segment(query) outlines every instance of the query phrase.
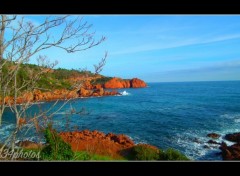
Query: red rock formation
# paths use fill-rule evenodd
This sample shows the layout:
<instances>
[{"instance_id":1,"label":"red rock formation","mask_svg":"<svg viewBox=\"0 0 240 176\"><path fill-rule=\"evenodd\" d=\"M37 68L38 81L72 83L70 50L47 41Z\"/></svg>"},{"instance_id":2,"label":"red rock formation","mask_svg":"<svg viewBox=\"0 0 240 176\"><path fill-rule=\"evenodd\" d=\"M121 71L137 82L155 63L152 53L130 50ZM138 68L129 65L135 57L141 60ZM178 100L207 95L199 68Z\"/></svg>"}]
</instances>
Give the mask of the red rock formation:
<instances>
[{"instance_id":1,"label":"red rock formation","mask_svg":"<svg viewBox=\"0 0 240 176\"><path fill-rule=\"evenodd\" d=\"M19 121L19 126L21 126L27 123L25 118L20 118Z\"/></svg>"},{"instance_id":2,"label":"red rock formation","mask_svg":"<svg viewBox=\"0 0 240 176\"><path fill-rule=\"evenodd\" d=\"M130 80L123 80L119 78L113 77L115 78L113 78L105 83L104 86L104 88L112 89L127 88L137 88L146 87L146 83L143 81L137 78L133 78L133 79L129 81Z\"/></svg>"},{"instance_id":3,"label":"red rock formation","mask_svg":"<svg viewBox=\"0 0 240 176\"><path fill-rule=\"evenodd\" d=\"M121 134L117 135L112 133L105 134L96 130L92 131L86 130L82 130L84 131L64 132L59 133L60 137L66 142L70 144L74 152L75 151L88 151L86 152L102 155L111 156L111 157L116 159L120 159L124 156L131 154L132 150L135 145L133 141L128 137L125 135ZM158 150L158 148L154 146L147 144L137 144L139 145L143 145L143 146L151 148L155 150Z\"/></svg>"},{"instance_id":4,"label":"red rock formation","mask_svg":"<svg viewBox=\"0 0 240 176\"><path fill-rule=\"evenodd\" d=\"M92 90L93 89L93 85L89 82L91 81L85 81L83 85L83 89L84 88L88 90Z\"/></svg>"},{"instance_id":5,"label":"red rock formation","mask_svg":"<svg viewBox=\"0 0 240 176\"><path fill-rule=\"evenodd\" d=\"M131 83L131 87L134 88L139 88L146 87L147 86L145 82L137 78L133 78L130 82Z\"/></svg>"},{"instance_id":6,"label":"red rock formation","mask_svg":"<svg viewBox=\"0 0 240 176\"><path fill-rule=\"evenodd\" d=\"M65 132L61 132L60 135L65 142L69 143L74 151L87 151L91 153L94 153L102 155L106 155L111 156L115 158L121 158L120 153L123 149L126 149L131 147L134 146L134 142L126 136L124 135L118 135L110 133L106 135L104 133L94 130L96 131L83 130L85 131Z\"/></svg>"},{"instance_id":7,"label":"red rock formation","mask_svg":"<svg viewBox=\"0 0 240 176\"><path fill-rule=\"evenodd\" d=\"M43 148L43 145L41 144L30 141L21 141L17 143L17 146L22 147L26 149L39 149Z\"/></svg>"},{"instance_id":8,"label":"red rock formation","mask_svg":"<svg viewBox=\"0 0 240 176\"><path fill-rule=\"evenodd\" d=\"M13 103L14 101L13 97L7 96L4 98L5 105L6 103L8 105Z\"/></svg>"},{"instance_id":9,"label":"red rock formation","mask_svg":"<svg viewBox=\"0 0 240 176\"><path fill-rule=\"evenodd\" d=\"M59 89L51 91L43 92L39 90L35 90L32 92L26 92L20 96L16 99L17 104L21 104L25 102L46 101L52 101L60 99L64 100L65 99L75 98L80 97L103 96L107 96L118 95L120 94L116 91L104 91L103 87L106 88L112 89L123 88L133 88L146 87L146 83L143 81L139 79L135 78L131 80L124 80L115 77L110 80L103 85L99 84L95 85L91 85L90 80L85 81L81 89L79 90L71 90L71 91L64 89ZM5 104L12 104L15 102L14 101L13 97L6 96L4 99Z\"/></svg>"},{"instance_id":10,"label":"red rock formation","mask_svg":"<svg viewBox=\"0 0 240 176\"><path fill-rule=\"evenodd\" d=\"M104 87L100 84L98 84L94 86L94 89L99 89Z\"/></svg>"},{"instance_id":11,"label":"red rock formation","mask_svg":"<svg viewBox=\"0 0 240 176\"><path fill-rule=\"evenodd\" d=\"M124 86L122 82L119 78L114 78L116 77L113 78L105 83L104 86L104 88L110 89L123 88L124 88Z\"/></svg>"}]
</instances>

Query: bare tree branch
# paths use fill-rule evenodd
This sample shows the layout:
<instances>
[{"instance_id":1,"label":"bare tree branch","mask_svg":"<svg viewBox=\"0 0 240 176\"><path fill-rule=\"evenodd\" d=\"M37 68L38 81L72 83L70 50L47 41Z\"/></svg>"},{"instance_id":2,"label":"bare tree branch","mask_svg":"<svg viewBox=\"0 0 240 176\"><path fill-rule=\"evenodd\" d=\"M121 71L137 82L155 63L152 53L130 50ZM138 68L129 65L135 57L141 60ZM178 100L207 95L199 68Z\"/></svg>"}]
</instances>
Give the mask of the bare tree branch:
<instances>
[{"instance_id":1,"label":"bare tree branch","mask_svg":"<svg viewBox=\"0 0 240 176\"><path fill-rule=\"evenodd\" d=\"M21 127L20 120L26 113L27 109L32 108L32 102L29 100L24 100L22 105L20 107L17 99L27 91L31 92L38 86L36 86L42 75L46 73L46 69L51 69L58 64L56 62L52 63L46 59L46 56L41 56L41 50L42 51L52 48L58 48L70 53L87 50L100 44L107 39L103 36L98 39L95 39L95 32L91 32L92 25L87 22L84 22L83 17L73 17L68 15L64 16L47 16L44 21L39 24L35 24L31 21L27 21L24 17L20 18L15 15L1 15L0 18L0 126L1 124L4 111L7 106L12 110L16 120L16 126L14 132L10 137L12 141L12 147L14 150L16 136ZM24 79L19 81L18 75L24 64L30 62L33 58L37 58L39 69L37 73L34 72L30 69L25 70L29 75L29 79ZM106 63L107 51L101 61L100 61L98 65L94 65L95 71L96 74L100 73ZM57 101L48 110L39 114L36 114L32 121L44 116L46 114L52 110L58 101ZM51 114L52 115L60 110L68 101L64 101L66 102ZM78 89L82 84L78 83ZM5 36L7 32L9 36Z\"/></svg>"}]
</instances>

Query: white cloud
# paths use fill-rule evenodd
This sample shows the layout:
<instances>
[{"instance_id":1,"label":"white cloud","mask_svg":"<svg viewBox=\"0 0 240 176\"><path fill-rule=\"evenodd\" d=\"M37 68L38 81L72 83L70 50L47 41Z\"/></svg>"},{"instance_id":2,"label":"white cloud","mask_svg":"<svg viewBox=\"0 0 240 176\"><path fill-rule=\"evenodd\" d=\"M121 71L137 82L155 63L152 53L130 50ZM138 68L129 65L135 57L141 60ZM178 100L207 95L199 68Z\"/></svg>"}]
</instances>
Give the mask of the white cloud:
<instances>
[{"instance_id":1,"label":"white cloud","mask_svg":"<svg viewBox=\"0 0 240 176\"><path fill-rule=\"evenodd\" d=\"M164 43L166 42L161 42L164 44L153 43L147 43L143 45L133 47L118 51L111 52L111 55L116 55L131 54L141 52L152 51L156 50L160 50L176 48L186 46L196 45L201 44L207 44L229 40L236 39L240 38L240 34L231 34L229 35L217 36L210 39L192 38L187 39L185 40L181 40L179 41L166 44ZM158 42L160 43L160 41Z\"/></svg>"}]
</instances>

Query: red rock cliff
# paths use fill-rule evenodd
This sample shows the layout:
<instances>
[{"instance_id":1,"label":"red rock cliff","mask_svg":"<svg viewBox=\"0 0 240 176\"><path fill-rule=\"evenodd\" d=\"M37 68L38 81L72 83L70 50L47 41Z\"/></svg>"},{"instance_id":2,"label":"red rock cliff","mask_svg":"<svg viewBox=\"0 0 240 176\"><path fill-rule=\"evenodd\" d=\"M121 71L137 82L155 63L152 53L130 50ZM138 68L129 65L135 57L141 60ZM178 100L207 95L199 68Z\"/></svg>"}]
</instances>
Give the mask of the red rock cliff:
<instances>
[{"instance_id":1,"label":"red rock cliff","mask_svg":"<svg viewBox=\"0 0 240 176\"><path fill-rule=\"evenodd\" d=\"M105 83L103 86L105 88L111 89L122 88L139 88L146 87L146 83L144 81L137 78L134 78L130 80L123 80L119 78L113 77L115 78L113 78Z\"/></svg>"}]
</instances>

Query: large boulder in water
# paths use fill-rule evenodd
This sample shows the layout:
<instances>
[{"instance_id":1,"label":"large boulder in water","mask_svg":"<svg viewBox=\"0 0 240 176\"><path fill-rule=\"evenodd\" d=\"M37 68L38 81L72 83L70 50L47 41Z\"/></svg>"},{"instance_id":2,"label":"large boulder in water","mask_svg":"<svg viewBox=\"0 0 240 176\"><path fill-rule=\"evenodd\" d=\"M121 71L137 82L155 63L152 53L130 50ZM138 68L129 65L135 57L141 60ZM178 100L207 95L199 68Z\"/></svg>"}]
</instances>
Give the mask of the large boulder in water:
<instances>
[{"instance_id":1,"label":"large boulder in water","mask_svg":"<svg viewBox=\"0 0 240 176\"><path fill-rule=\"evenodd\" d=\"M239 142L238 144L230 145L232 146L227 146L226 143L222 142L221 146L220 148L222 152L222 156L223 160L240 160L240 146Z\"/></svg>"},{"instance_id":2,"label":"large boulder in water","mask_svg":"<svg viewBox=\"0 0 240 176\"><path fill-rule=\"evenodd\" d=\"M221 136L219 134L215 133L210 133L206 135L208 136L206 137L214 138L212 139L217 139Z\"/></svg>"},{"instance_id":3,"label":"large boulder in water","mask_svg":"<svg viewBox=\"0 0 240 176\"><path fill-rule=\"evenodd\" d=\"M236 133L228 134L225 136L225 139L229 141L234 142L240 143L240 132Z\"/></svg>"}]
</instances>

